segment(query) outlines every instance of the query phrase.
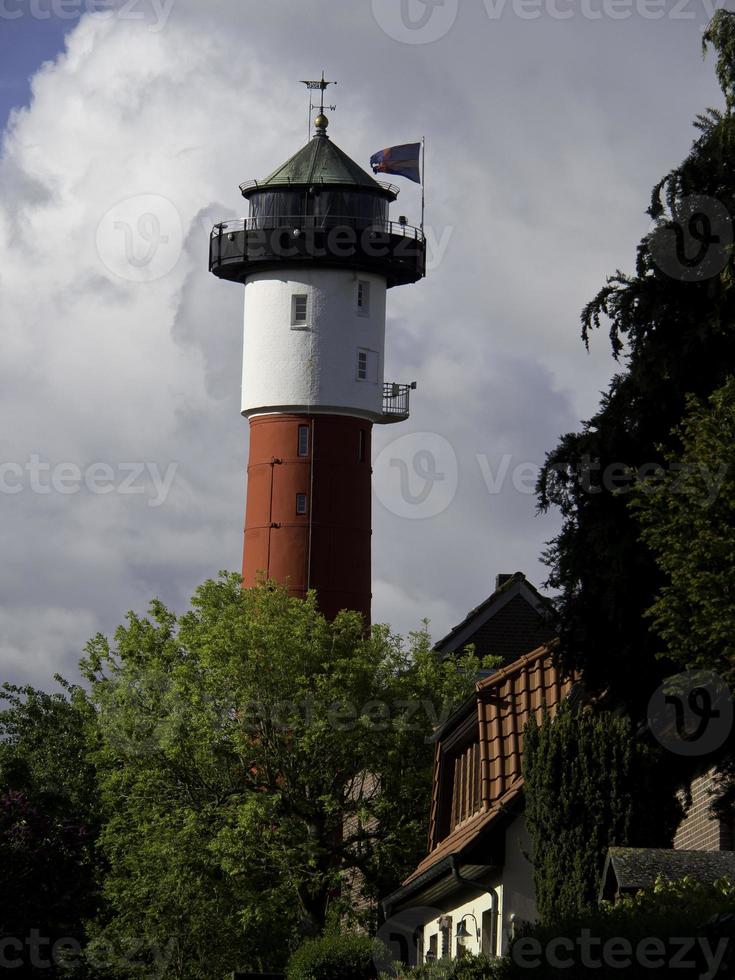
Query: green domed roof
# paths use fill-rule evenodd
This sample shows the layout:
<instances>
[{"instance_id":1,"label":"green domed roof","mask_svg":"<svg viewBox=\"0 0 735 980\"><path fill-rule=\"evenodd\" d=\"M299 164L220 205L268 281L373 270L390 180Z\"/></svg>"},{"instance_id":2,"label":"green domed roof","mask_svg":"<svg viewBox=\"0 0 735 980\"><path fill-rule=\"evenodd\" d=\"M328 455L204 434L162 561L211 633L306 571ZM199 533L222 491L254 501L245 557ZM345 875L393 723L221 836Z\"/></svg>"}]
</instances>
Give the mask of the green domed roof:
<instances>
[{"instance_id":1,"label":"green domed roof","mask_svg":"<svg viewBox=\"0 0 735 980\"><path fill-rule=\"evenodd\" d=\"M324 132L318 132L310 141L288 160L274 171L264 180L243 185L242 190L245 197L256 190L284 187L295 184L302 185L310 185L315 183L364 188L395 199L396 194L386 186L377 181L334 144Z\"/></svg>"}]
</instances>

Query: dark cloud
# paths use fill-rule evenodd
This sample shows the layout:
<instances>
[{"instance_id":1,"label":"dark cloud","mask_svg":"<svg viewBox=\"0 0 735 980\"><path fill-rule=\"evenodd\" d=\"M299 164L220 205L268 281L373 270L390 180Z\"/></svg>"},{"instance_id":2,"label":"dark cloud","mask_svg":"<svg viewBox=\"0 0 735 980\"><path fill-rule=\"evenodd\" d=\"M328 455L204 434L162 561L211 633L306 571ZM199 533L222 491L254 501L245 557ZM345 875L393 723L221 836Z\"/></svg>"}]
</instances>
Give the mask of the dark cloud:
<instances>
[{"instance_id":1,"label":"dark cloud","mask_svg":"<svg viewBox=\"0 0 735 980\"><path fill-rule=\"evenodd\" d=\"M692 116L718 99L711 64L702 64L698 44L707 9L690 2L691 18L646 19L642 0L630 0L630 17L589 19L574 2L570 19L557 20L551 0L542 0L536 20L520 17L512 5L462 0L454 27L432 44L402 44L380 28L372 1L242 4L178 0L165 19L152 8L146 20L83 18L68 38L68 52L35 76L31 107L11 120L0 163L0 412L0 462L20 465L19 493L1 493L3 558L0 574L0 638L5 676L44 684L56 669L71 675L85 640L97 630L110 632L131 606L141 611L154 594L181 610L201 579L240 563L247 425L239 415L242 290L207 273L208 228L214 221L245 209L236 187L243 179L265 175L297 149L306 136L306 94L297 80L326 71L339 81L330 135L364 165L375 149L427 136L427 222L436 247L427 281L389 293L389 376L419 382L409 423L376 431L375 452L404 454L434 439L439 476L457 483L435 514L418 521L407 515L401 487L377 473L374 532L374 616L405 632L426 616L440 635L491 590L496 572L523 569L538 583L545 575L537 557L556 527L556 516L536 514L532 475L560 434L591 414L614 366L602 336L587 355L579 339L578 311L616 267L631 268L650 188L688 149ZM28 469L36 457L61 480L59 466L77 466L83 484L100 464L112 468L113 492L37 492ZM397 212L419 218L419 190L404 181ZM144 466L133 493L122 492L124 463ZM120 251L125 227L131 232L129 252Z\"/></svg>"}]
</instances>

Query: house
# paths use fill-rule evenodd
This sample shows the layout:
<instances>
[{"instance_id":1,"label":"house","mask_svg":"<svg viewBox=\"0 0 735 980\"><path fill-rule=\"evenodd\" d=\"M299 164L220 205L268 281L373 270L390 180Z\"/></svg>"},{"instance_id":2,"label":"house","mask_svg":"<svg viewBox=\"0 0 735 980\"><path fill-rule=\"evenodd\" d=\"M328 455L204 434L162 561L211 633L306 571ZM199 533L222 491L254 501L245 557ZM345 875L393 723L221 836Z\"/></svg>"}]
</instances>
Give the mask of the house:
<instances>
[{"instance_id":1,"label":"house","mask_svg":"<svg viewBox=\"0 0 735 980\"><path fill-rule=\"evenodd\" d=\"M690 782L688 794L681 793L680 798L686 809L686 815L678 829L673 843L674 849L727 851L732 850L735 843L735 835L732 821L728 823L711 812L713 800L721 790L718 781L718 774L716 768L709 766L702 769Z\"/></svg>"},{"instance_id":2,"label":"house","mask_svg":"<svg viewBox=\"0 0 735 980\"><path fill-rule=\"evenodd\" d=\"M552 640L555 636L552 605L526 578L522 572L497 575L494 592L477 607L469 612L466 617L435 645L435 649L447 656L459 654L470 644L474 645L476 655L481 658L490 655L501 657L504 664L513 662L520 656Z\"/></svg>"},{"instance_id":3,"label":"house","mask_svg":"<svg viewBox=\"0 0 735 980\"><path fill-rule=\"evenodd\" d=\"M466 617L435 645L435 649L447 658L460 655L470 644L474 645L476 655L481 658L491 655L501 658L501 665L513 662L522 654L537 648L553 639L554 631L551 623L553 615L551 604L526 578L522 572L496 575L495 589L488 598L468 613ZM363 895L363 879L358 871L350 871L343 876L343 894L354 912L363 913L370 909L372 903ZM358 796L370 797L379 791L379 777L367 773L354 790ZM358 820L353 817L344 822L345 839L349 839L358 828ZM487 676L490 672L485 670L482 676Z\"/></svg>"},{"instance_id":4,"label":"house","mask_svg":"<svg viewBox=\"0 0 735 980\"><path fill-rule=\"evenodd\" d=\"M502 956L511 940L515 922L536 919L531 847L523 815L523 780L521 768L524 728L531 716L540 722L545 708L552 713L572 689L572 680L563 678L554 662L554 644L546 643L477 681L475 693L434 733L435 751L428 854L398 890L383 900L386 919L396 921L399 932L402 915L411 922L416 945L407 958L413 963L480 952Z\"/></svg>"},{"instance_id":5,"label":"house","mask_svg":"<svg viewBox=\"0 0 735 980\"><path fill-rule=\"evenodd\" d=\"M708 850L683 850L650 848L611 847L608 851L602 877L599 900L615 901L622 895L629 895L655 884L658 877L672 881L687 877L700 882L713 882L726 876L735 882L735 852Z\"/></svg>"}]
</instances>

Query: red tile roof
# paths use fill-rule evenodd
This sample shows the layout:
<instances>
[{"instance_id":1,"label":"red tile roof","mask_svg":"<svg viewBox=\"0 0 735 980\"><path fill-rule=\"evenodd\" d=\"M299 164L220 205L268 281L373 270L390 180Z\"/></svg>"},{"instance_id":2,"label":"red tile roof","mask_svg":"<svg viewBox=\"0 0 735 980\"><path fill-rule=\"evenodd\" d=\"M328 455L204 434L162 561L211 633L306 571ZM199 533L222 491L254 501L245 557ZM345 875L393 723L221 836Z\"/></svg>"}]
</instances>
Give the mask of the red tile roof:
<instances>
[{"instance_id":1,"label":"red tile roof","mask_svg":"<svg viewBox=\"0 0 735 980\"><path fill-rule=\"evenodd\" d=\"M520 793L523 787L522 768L523 736L525 725L532 715L539 723L545 707L552 714L571 689L574 679L562 677L554 661L554 644L547 644L521 657L477 684L475 699L476 716L475 735L480 744L481 809L440 839L440 813L448 804L446 794L451 792L451 781L441 782L441 758L446 751L445 743L453 732L444 731L436 747L434 770L434 782L430 829L430 852L403 884L409 884L443 858L462 851L487 829Z\"/></svg>"}]
</instances>

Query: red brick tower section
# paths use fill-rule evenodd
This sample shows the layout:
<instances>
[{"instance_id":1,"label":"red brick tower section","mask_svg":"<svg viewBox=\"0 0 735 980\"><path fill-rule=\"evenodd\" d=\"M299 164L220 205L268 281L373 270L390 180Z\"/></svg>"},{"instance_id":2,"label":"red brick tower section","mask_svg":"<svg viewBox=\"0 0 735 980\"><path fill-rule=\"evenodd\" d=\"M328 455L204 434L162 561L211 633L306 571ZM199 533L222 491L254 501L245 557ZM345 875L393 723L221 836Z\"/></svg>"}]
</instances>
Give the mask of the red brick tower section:
<instances>
[{"instance_id":1,"label":"red brick tower section","mask_svg":"<svg viewBox=\"0 0 735 980\"><path fill-rule=\"evenodd\" d=\"M272 414L250 419L250 444L243 567L244 586L249 587L266 577L287 585L292 596L304 596L309 588L316 589L321 611L331 619L342 609L355 609L370 621L371 585L371 422L339 415Z\"/></svg>"}]
</instances>

